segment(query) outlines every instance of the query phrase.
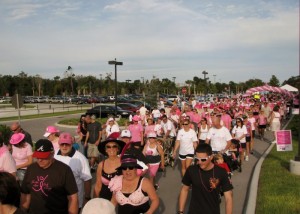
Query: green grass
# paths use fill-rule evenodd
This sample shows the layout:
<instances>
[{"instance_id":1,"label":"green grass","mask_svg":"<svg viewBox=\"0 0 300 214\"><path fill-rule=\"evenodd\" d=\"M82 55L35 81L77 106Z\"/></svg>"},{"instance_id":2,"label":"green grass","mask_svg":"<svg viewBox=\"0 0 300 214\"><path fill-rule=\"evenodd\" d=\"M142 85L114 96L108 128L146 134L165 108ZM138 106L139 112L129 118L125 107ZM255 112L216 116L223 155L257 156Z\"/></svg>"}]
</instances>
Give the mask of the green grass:
<instances>
[{"instance_id":1,"label":"green grass","mask_svg":"<svg viewBox=\"0 0 300 214\"><path fill-rule=\"evenodd\" d=\"M300 213L300 176L291 174L289 170L290 160L294 158L298 151L298 136L293 135L293 151L289 152L277 152L275 145L272 150L267 157L262 165L258 189L257 205L256 210L256 214L263 214L267 213L278 214L286 213L293 214ZM287 129L291 129L296 123L295 121L299 120L299 117L294 119Z\"/></svg>"},{"instance_id":2,"label":"green grass","mask_svg":"<svg viewBox=\"0 0 300 214\"><path fill-rule=\"evenodd\" d=\"M83 110L67 111L62 112L48 113L32 115L27 115L21 116L21 119L30 119L46 117L60 116L63 115L74 114L85 113L86 110L84 108ZM0 121L5 121L18 120L18 117L16 116L12 116L14 117L10 117L0 118Z\"/></svg>"},{"instance_id":3,"label":"green grass","mask_svg":"<svg viewBox=\"0 0 300 214\"><path fill-rule=\"evenodd\" d=\"M74 118L66 119L59 121L58 124L68 125L72 125L74 126L78 125L79 120L79 116L78 118ZM128 123L128 119L124 118L121 118L118 122L119 126L125 126L126 123ZM107 120L107 118L99 118L96 120L102 124L105 124Z\"/></svg>"}]
</instances>

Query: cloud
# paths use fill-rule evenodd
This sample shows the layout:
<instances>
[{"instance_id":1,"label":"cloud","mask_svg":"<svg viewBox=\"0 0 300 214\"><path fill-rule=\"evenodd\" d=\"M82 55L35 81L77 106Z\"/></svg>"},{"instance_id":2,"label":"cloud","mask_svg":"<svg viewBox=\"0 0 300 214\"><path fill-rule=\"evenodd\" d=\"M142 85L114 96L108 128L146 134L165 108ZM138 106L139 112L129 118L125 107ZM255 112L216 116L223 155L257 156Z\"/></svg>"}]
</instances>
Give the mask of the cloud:
<instances>
[{"instance_id":1,"label":"cloud","mask_svg":"<svg viewBox=\"0 0 300 214\"><path fill-rule=\"evenodd\" d=\"M43 75L52 76L60 75L61 71L68 65L72 65L74 71L98 75L112 69L107 64L108 60L116 58L125 61L120 78L133 78L141 76L178 76L177 80L191 78L205 70L221 76L222 72L226 72L225 79L242 79L257 73L259 77L276 71L281 76L280 70L290 70L290 76L297 70L297 55L299 35L299 2L289 0L285 5L282 1L270 2L255 0L251 4L238 1L218 1L214 0L207 2L201 1L143 0L105 1L81 1L51 1L43 4L32 1L19 5L15 3L6 4L8 17L14 22L6 23L0 22L3 38L0 42L0 50L8 54L0 57L0 70L19 71L21 68L35 73L39 72ZM52 74L49 70L58 72Z\"/></svg>"}]
</instances>

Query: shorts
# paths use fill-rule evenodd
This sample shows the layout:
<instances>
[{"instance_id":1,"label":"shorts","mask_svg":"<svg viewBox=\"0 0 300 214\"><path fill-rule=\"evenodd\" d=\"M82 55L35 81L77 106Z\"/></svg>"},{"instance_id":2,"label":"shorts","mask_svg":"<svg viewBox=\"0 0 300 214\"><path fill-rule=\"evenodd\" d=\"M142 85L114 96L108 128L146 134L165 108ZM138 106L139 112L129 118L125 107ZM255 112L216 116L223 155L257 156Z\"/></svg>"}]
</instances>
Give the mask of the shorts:
<instances>
[{"instance_id":1,"label":"shorts","mask_svg":"<svg viewBox=\"0 0 300 214\"><path fill-rule=\"evenodd\" d=\"M99 154L98 147L94 144L92 144L88 143L88 145L87 154L88 158L95 157L99 157L100 153Z\"/></svg>"},{"instance_id":2,"label":"shorts","mask_svg":"<svg viewBox=\"0 0 300 214\"><path fill-rule=\"evenodd\" d=\"M155 177L159 168L160 163L159 165L159 163L155 164L149 164L149 166L148 170L149 176L154 177Z\"/></svg>"},{"instance_id":3,"label":"shorts","mask_svg":"<svg viewBox=\"0 0 300 214\"><path fill-rule=\"evenodd\" d=\"M194 158L194 154L190 154L184 155L179 154L179 158L180 160L193 159Z\"/></svg>"},{"instance_id":4,"label":"shorts","mask_svg":"<svg viewBox=\"0 0 300 214\"><path fill-rule=\"evenodd\" d=\"M245 149L246 147L246 143L240 143L241 147L241 148Z\"/></svg>"},{"instance_id":5,"label":"shorts","mask_svg":"<svg viewBox=\"0 0 300 214\"><path fill-rule=\"evenodd\" d=\"M266 127L266 125L258 125L258 128L261 129L265 129Z\"/></svg>"},{"instance_id":6,"label":"shorts","mask_svg":"<svg viewBox=\"0 0 300 214\"><path fill-rule=\"evenodd\" d=\"M251 136L246 136L246 143L249 143L251 140Z\"/></svg>"},{"instance_id":7,"label":"shorts","mask_svg":"<svg viewBox=\"0 0 300 214\"><path fill-rule=\"evenodd\" d=\"M207 141L205 140L203 140L199 139L199 144L203 144Z\"/></svg>"}]
</instances>

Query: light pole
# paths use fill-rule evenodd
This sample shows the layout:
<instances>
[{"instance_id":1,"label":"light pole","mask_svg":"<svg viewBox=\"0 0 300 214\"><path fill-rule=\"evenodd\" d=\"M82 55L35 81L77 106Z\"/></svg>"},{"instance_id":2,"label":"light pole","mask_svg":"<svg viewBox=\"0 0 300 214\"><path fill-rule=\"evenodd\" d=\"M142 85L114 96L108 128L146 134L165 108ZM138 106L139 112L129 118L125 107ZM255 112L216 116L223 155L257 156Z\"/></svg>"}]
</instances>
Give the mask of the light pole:
<instances>
[{"instance_id":1,"label":"light pole","mask_svg":"<svg viewBox=\"0 0 300 214\"><path fill-rule=\"evenodd\" d=\"M205 86L204 95L204 99L206 102L206 98L207 86L207 82L206 75L209 73L204 70L202 73L204 76Z\"/></svg>"},{"instance_id":2,"label":"light pole","mask_svg":"<svg viewBox=\"0 0 300 214\"><path fill-rule=\"evenodd\" d=\"M108 61L108 64L113 65L115 65L115 116L117 116L117 65L123 65L123 62L119 62L115 59L117 58L114 59L116 60Z\"/></svg>"},{"instance_id":3,"label":"light pole","mask_svg":"<svg viewBox=\"0 0 300 214\"><path fill-rule=\"evenodd\" d=\"M74 92L73 85L73 80L72 80L75 75L74 73L73 75L72 68L71 66L67 66L69 67L67 68L66 73L67 77L70 77L71 91L71 95L73 95L73 90Z\"/></svg>"}]
</instances>

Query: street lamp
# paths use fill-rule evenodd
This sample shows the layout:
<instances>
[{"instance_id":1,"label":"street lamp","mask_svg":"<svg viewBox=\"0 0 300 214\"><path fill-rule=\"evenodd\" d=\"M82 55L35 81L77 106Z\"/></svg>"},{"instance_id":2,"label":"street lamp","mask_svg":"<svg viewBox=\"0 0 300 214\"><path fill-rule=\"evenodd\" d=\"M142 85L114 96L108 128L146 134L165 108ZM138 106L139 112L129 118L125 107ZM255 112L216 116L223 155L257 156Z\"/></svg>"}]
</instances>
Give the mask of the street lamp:
<instances>
[{"instance_id":1,"label":"street lamp","mask_svg":"<svg viewBox=\"0 0 300 214\"><path fill-rule=\"evenodd\" d=\"M71 89L71 95L73 95L73 90L74 92L73 85L73 78L75 75L74 73L73 75L72 68L73 67L69 66L68 67L66 71L65 70L67 77L70 77Z\"/></svg>"},{"instance_id":2,"label":"street lamp","mask_svg":"<svg viewBox=\"0 0 300 214\"><path fill-rule=\"evenodd\" d=\"M204 76L205 86L204 95L204 99L206 102L206 98L207 86L207 80L206 75L209 73L204 70L202 73Z\"/></svg>"},{"instance_id":3,"label":"street lamp","mask_svg":"<svg viewBox=\"0 0 300 214\"><path fill-rule=\"evenodd\" d=\"M114 59L116 60L108 61L108 64L113 65L115 65L115 116L117 116L117 65L123 65L123 62L119 62L115 59L117 58Z\"/></svg>"}]
</instances>

